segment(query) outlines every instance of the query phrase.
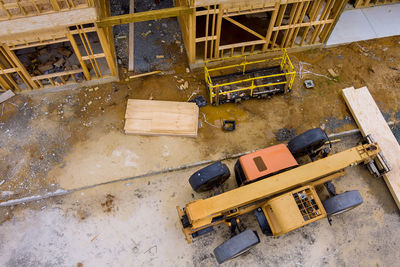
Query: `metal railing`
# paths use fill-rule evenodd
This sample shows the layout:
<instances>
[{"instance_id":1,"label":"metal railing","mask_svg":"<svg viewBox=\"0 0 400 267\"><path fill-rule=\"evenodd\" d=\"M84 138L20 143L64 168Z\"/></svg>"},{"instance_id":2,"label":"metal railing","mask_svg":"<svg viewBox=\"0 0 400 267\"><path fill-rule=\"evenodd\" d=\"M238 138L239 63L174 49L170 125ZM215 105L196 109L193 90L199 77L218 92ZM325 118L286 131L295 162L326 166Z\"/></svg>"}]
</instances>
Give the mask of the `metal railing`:
<instances>
[{"instance_id":1,"label":"metal railing","mask_svg":"<svg viewBox=\"0 0 400 267\"><path fill-rule=\"evenodd\" d=\"M264 87L269 87L279 85L284 85L286 91L292 88L296 72L288 55L286 49L272 50L281 54L277 56L268 56L268 54L275 54L270 52L266 54L264 59L249 61L248 58L257 55L257 53L251 54L244 56L236 56L220 59L216 59L205 62L205 80L208 86L210 101L211 104L220 104L214 98L218 99L220 95L228 95L237 92L249 90L250 92L250 97L255 97L254 93L254 89ZM277 67L279 66L281 73L275 74L264 75L250 78L246 78L235 81L223 83L215 83L212 78L214 73L225 71L241 69L243 76L246 74L247 67L265 63L265 65L270 64L275 61ZM278 77L283 77L287 78L283 81L269 83L262 82L263 79L275 78ZM231 86L240 87L236 89L220 91L221 87ZM242 61L236 64L229 64L228 61L231 61L235 59ZM220 67L207 67L211 63L221 65ZM228 64L230 65L225 65L224 63ZM259 81L262 84L258 84ZM248 83L252 83L249 86Z\"/></svg>"}]
</instances>

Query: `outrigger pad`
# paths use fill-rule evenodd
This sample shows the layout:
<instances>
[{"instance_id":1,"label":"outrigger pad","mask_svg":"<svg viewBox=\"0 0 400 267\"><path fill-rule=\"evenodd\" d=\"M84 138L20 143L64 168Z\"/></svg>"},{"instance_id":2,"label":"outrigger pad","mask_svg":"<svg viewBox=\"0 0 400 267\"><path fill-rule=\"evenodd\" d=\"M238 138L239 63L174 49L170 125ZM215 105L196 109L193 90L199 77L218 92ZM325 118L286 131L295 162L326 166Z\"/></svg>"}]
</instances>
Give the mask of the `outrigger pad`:
<instances>
[{"instance_id":1,"label":"outrigger pad","mask_svg":"<svg viewBox=\"0 0 400 267\"><path fill-rule=\"evenodd\" d=\"M259 238L256 231L253 231L249 229L235 236L223 243L221 245L214 249L214 254L219 264L220 264L230 259L238 256L243 253L247 251L252 247L260 242Z\"/></svg>"}]
</instances>

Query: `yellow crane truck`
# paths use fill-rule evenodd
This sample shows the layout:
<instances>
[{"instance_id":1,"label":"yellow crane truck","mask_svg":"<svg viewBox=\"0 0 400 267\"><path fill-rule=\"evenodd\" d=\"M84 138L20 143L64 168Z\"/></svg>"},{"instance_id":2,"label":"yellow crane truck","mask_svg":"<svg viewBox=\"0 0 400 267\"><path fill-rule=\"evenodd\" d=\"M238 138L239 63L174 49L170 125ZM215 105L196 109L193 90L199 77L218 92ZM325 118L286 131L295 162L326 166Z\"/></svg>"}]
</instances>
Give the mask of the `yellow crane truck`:
<instances>
[{"instance_id":1,"label":"yellow crane truck","mask_svg":"<svg viewBox=\"0 0 400 267\"><path fill-rule=\"evenodd\" d=\"M221 186L230 176L229 168L221 162L217 162L194 173L188 180L195 192L201 192L213 189L218 193L214 196L206 199L200 199L186 204L184 208L177 207L178 213L186 239L190 243L193 238L212 231L214 226L223 222L231 228L232 238L223 243L213 250L216 258L219 263L238 256L260 242L257 232L249 229L244 231L240 225L238 217L246 213L254 212L262 232L267 235L278 236L313 222L348 210L360 205L363 201L359 191L355 190L337 194L332 180L344 175L344 168L360 164L366 164L372 173L378 176L390 171L390 167L383 156L379 147L369 135L362 144L329 156L332 147L328 137L322 129L314 128L292 139L287 145L281 144L269 147L240 157L234 167L235 176L238 187L226 192L221 192ZM325 186L331 196L322 202L316 190L316 186ZM307 155L311 158L311 162L300 166L296 159Z\"/></svg>"}]
</instances>

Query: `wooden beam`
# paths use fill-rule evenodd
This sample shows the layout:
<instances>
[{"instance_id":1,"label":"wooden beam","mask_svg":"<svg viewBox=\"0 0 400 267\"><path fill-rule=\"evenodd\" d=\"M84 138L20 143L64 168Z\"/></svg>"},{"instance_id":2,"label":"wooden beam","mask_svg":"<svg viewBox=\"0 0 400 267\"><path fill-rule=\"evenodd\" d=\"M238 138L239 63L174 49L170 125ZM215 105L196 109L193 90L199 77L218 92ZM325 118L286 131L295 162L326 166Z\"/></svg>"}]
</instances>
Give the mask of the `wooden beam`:
<instances>
[{"instance_id":1,"label":"wooden beam","mask_svg":"<svg viewBox=\"0 0 400 267\"><path fill-rule=\"evenodd\" d=\"M385 181L398 207L400 208L400 161L399 157L400 153L400 146L375 102L367 87L363 87L355 90L353 86L342 90L343 96L363 136L371 135L372 138L377 142L381 149L384 156L388 162L392 170L382 176Z\"/></svg>"},{"instance_id":2,"label":"wooden beam","mask_svg":"<svg viewBox=\"0 0 400 267\"><path fill-rule=\"evenodd\" d=\"M112 77L113 76L117 76L117 70L116 65L115 58L113 58L113 55L105 34L105 30L101 28L98 29L98 34L99 40L103 49L103 51L106 57L106 60L110 69Z\"/></svg>"},{"instance_id":3,"label":"wooden beam","mask_svg":"<svg viewBox=\"0 0 400 267\"><path fill-rule=\"evenodd\" d=\"M75 54L79 61L82 69L83 69L84 77L85 75L86 80L91 80L91 77L87 67L86 64L82 58L82 56L74 38L72 34L68 32L67 37L69 40L73 49L74 49Z\"/></svg>"},{"instance_id":4,"label":"wooden beam","mask_svg":"<svg viewBox=\"0 0 400 267\"><path fill-rule=\"evenodd\" d=\"M130 71L134 71L134 23L130 23L129 26L129 31L128 50L129 54L128 56L129 60L128 65L128 70ZM134 12L134 0L130 0L130 14L133 14Z\"/></svg>"},{"instance_id":5,"label":"wooden beam","mask_svg":"<svg viewBox=\"0 0 400 267\"><path fill-rule=\"evenodd\" d=\"M7 45L3 45L3 48L4 50L11 59L18 69L18 71L20 71L24 77L21 77L21 78L26 80L27 81L27 85L34 89L38 89L39 87L34 82L31 78L30 74L28 72L22 64L14 53L15 52L11 51Z\"/></svg>"},{"instance_id":6,"label":"wooden beam","mask_svg":"<svg viewBox=\"0 0 400 267\"><path fill-rule=\"evenodd\" d=\"M107 17L97 22L97 26L101 28L104 27L119 25L138 22L158 19L174 17L185 15L194 14L194 8L186 7L172 7L174 8L169 8L157 10L153 10L144 12L141 12L116 16Z\"/></svg>"},{"instance_id":7,"label":"wooden beam","mask_svg":"<svg viewBox=\"0 0 400 267\"><path fill-rule=\"evenodd\" d=\"M266 37L265 38L266 44L263 46L262 51L266 51L266 49L268 49L269 42L271 38L273 28L275 24L275 23L278 13L280 5L280 4L278 1L275 5L274 10L271 17L267 31Z\"/></svg>"},{"instance_id":8,"label":"wooden beam","mask_svg":"<svg viewBox=\"0 0 400 267\"><path fill-rule=\"evenodd\" d=\"M36 76L32 77L32 80L40 80L52 78L64 76L69 75L80 73L84 72L83 71L83 69L79 69L75 70L71 70L62 72L58 72L49 74Z\"/></svg>"},{"instance_id":9,"label":"wooden beam","mask_svg":"<svg viewBox=\"0 0 400 267\"><path fill-rule=\"evenodd\" d=\"M224 19L225 19L237 26L250 33L262 40L265 40L265 37L261 35L253 30L238 22L234 20L229 17L224 17Z\"/></svg>"},{"instance_id":10,"label":"wooden beam","mask_svg":"<svg viewBox=\"0 0 400 267\"><path fill-rule=\"evenodd\" d=\"M217 16L216 34L217 37L215 41L214 56L215 58L219 58L219 49L221 38L221 33L222 21L224 13L224 9L222 5L220 3L219 7L220 11ZM212 50L211 53L213 52ZM227 19L229 19L228 17Z\"/></svg>"}]
</instances>

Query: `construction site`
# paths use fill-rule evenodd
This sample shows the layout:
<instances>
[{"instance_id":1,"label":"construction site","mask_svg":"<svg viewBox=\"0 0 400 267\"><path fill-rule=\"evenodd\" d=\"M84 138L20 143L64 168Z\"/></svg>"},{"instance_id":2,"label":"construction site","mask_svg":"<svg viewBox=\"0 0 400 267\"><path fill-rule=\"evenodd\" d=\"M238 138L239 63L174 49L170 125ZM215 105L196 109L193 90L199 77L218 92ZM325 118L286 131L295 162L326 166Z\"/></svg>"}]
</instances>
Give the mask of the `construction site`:
<instances>
[{"instance_id":1,"label":"construction site","mask_svg":"<svg viewBox=\"0 0 400 267\"><path fill-rule=\"evenodd\" d=\"M400 2L395 0L33 0L0 0L0 266L363 266L398 266L400 261L400 89Z\"/></svg>"}]
</instances>

